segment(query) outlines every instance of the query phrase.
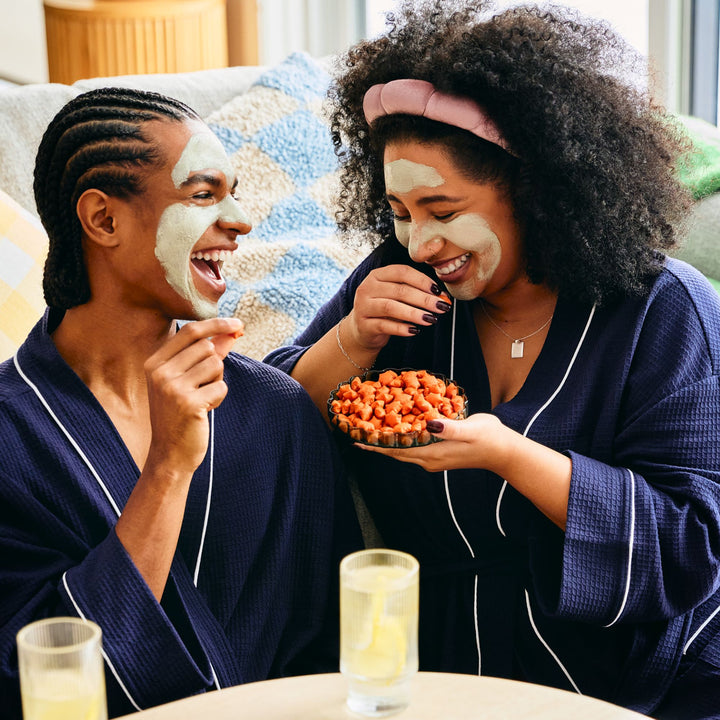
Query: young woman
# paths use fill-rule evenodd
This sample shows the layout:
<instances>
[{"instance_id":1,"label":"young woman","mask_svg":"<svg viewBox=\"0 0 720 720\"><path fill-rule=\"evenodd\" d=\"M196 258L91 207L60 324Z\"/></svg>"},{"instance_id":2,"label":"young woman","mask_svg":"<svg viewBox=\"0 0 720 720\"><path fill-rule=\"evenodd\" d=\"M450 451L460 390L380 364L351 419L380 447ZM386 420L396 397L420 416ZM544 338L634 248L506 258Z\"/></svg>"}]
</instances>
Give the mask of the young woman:
<instances>
[{"instance_id":1,"label":"young woman","mask_svg":"<svg viewBox=\"0 0 720 720\"><path fill-rule=\"evenodd\" d=\"M283 373L228 351L243 323L217 316L217 302L225 287L220 268L250 226L235 195L237 179L219 141L191 109L168 97L131 90L109 89L83 94L63 107L47 128L38 153L35 174L36 203L51 242L43 280L48 309L13 359L0 365L0 430L4 459L0 471L0 684L4 718L21 718L15 634L27 623L47 616L68 615L91 619L101 626L110 718L204 691L275 676L337 667L337 622L325 623L337 613L337 556L355 548L352 504L324 421L302 388ZM324 516L328 507L340 509L341 539ZM177 330L177 318L189 321Z\"/></svg>"},{"instance_id":2,"label":"young woman","mask_svg":"<svg viewBox=\"0 0 720 720\"><path fill-rule=\"evenodd\" d=\"M449 375L466 390L471 417L428 426L443 442L412 449L350 448L349 461L385 544L413 553L421 562L420 668L518 678L599 697L663 718L715 718L720 701L720 464L720 300L698 271L663 254L674 246L689 201L673 170L684 144L671 119L636 86L619 80L625 49L604 27L585 24L562 12L519 7L489 18L479 5L406 2L383 37L352 47L335 87L334 135L343 165L340 221L345 230L375 230L380 243L291 347L278 349L266 359L299 379L322 409L336 384L369 368L412 367Z\"/></svg>"}]
</instances>

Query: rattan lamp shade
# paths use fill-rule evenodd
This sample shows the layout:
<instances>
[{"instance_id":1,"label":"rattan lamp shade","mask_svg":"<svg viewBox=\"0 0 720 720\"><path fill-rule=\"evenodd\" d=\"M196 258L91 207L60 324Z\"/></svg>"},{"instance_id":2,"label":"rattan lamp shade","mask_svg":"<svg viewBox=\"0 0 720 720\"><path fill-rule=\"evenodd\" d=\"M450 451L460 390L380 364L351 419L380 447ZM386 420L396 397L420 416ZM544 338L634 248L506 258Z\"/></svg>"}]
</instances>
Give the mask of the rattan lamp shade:
<instances>
[{"instance_id":1,"label":"rattan lamp shade","mask_svg":"<svg viewBox=\"0 0 720 720\"><path fill-rule=\"evenodd\" d=\"M228 63L226 0L75 0L44 0L49 76L50 82L71 83L78 79L133 74L181 72L226 67Z\"/></svg>"}]
</instances>

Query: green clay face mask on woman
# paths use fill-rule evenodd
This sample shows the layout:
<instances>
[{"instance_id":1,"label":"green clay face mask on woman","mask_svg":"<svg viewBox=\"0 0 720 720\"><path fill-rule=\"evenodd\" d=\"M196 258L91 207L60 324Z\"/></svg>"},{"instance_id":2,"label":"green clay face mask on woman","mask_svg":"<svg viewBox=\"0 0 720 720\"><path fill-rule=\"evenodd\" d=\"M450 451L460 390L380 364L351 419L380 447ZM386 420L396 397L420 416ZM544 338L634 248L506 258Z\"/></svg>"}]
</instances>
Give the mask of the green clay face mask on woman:
<instances>
[{"instance_id":1,"label":"green clay face mask on woman","mask_svg":"<svg viewBox=\"0 0 720 720\"><path fill-rule=\"evenodd\" d=\"M211 205L203 206L175 203L166 208L161 215L157 231L155 254L164 269L167 281L176 292L190 302L199 320L217 316L217 304L202 295L196 288L191 272L190 256L194 246L209 227L218 221L249 223L236 200L229 195L219 202ZM210 131L192 135L172 172L173 183L177 189L195 172L210 168L218 169L225 174L228 186L232 186L234 175L222 145Z\"/></svg>"},{"instance_id":2,"label":"green clay face mask on woman","mask_svg":"<svg viewBox=\"0 0 720 720\"><path fill-rule=\"evenodd\" d=\"M471 278L455 283L448 283L448 290L456 299L467 300L477 298L476 283L485 283L493 274L500 262L502 252L499 240L484 218L476 213L464 213L446 220L431 218L421 222L394 220L395 231L399 242L408 249L410 257L414 259L419 249L427 243L442 240L470 253L475 259L475 273ZM435 168L402 159L385 164L385 180L387 192L399 197L421 187L437 188L445 184L445 180ZM437 275L442 280L442 273Z\"/></svg>"}]
</instances>

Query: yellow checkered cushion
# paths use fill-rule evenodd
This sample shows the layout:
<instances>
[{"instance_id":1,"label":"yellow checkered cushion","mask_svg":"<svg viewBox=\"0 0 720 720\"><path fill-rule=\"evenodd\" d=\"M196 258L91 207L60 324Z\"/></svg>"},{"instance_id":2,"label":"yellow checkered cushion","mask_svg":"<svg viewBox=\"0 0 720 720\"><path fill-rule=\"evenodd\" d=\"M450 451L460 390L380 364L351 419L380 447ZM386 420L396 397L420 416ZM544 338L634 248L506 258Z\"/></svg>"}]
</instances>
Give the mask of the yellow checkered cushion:
<instances>
[{"instance_id":1,"label":"yellow checkered cushion","mask_svg":"<svg viewBox=\"0 0 720 720\"><path fill-rule=\"evenodd\" d=\"M0 360L11 357L46 308L42 292L42 271L47 249L47 237L39 220L23 208L9 196L0 190Z\"/></svg>"}]
</instances>

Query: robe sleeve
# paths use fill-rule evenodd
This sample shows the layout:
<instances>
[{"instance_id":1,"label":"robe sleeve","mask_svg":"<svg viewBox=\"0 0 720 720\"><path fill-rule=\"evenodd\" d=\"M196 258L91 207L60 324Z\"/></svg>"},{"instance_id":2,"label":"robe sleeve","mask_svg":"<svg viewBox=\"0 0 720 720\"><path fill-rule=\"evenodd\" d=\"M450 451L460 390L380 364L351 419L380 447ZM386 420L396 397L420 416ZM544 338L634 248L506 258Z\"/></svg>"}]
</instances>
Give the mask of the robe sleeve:
<instances>
[{"instance_id":1,"label":"robe sleeve","mask_svg":"<svg viewBox=\"0 0 720 720\"><path fill-rule=\"evenodd\" d=\"M192 622L181 605L173 603L173 615L183 615L171 621L161 604L156 600L113 530L105 541L89 552L84 561L63 574L59 591L66 596L66 603L79 615L95 621L103 629L103 646L106 663L106 676L111 675L133 706L141 709L177 699L180 687L183 695L191 695L212 688L213 680L209 661L195 635L191 635L193 647L189 647L178 634L177 625L192 633ZM168 579L166 594L172 594L172 574Z\"/></svg>"},{"instance_id":2,"label":"robe sleeve","mask_svg":"<svg viewBox=\"0 0 720 720\"><path fill-rule=\"evenodd\" d=\"M79 530L66 527L52 511L9 480L0 477L3 487L0 509L0 607L0 682L9 718L21 718L15 634L25 625L36 620L53 616L79 616L95 621L102 629L106 679L110 716L177 699L179 687L187 696L212 686L210 665L198 643L190 648L182 641L174 625L190 628L191 624L180 608L175 608L174 624L147 587L113 530L100 544L90 550L85 543Z\"/></svg>"},{"instance_id":3,"label":"robe sleeve","mask_svg":"<svg viewBox=\"0 0 720 720\"><path fill-rule=\"evenodd\" d=\"M676 617L696 608L716 591L720 582L720 380L718 376L720 324L717 296L689 292L679 282L665 289L651 305L641 327L625 385L611 464L568 451L573 463L559 594L553 611L557 616L607 625L629 622L648 622Z\"/></svg>"}]
</instances>

